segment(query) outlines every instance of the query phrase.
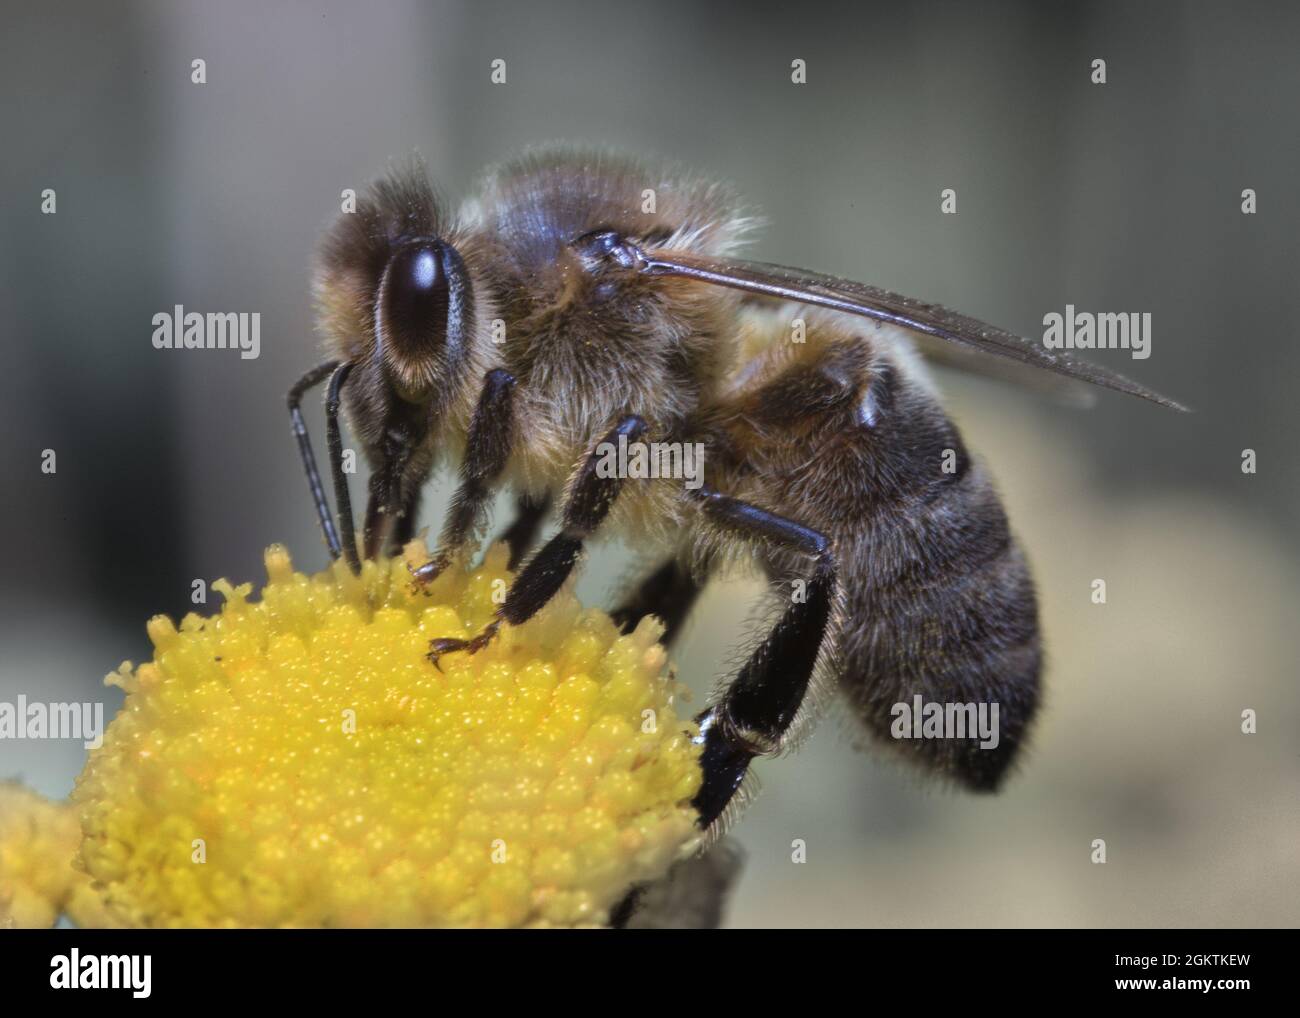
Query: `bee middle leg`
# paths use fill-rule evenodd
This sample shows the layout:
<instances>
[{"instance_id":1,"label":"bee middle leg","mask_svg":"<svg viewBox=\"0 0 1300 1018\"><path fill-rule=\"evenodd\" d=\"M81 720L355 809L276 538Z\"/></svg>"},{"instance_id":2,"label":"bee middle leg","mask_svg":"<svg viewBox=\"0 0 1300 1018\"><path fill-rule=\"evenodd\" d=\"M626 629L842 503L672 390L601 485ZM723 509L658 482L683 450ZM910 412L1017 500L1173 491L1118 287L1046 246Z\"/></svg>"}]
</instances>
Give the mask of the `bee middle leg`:
<instances>
[{"instance_id":1,"label":"bee middle leg","mask_svg":"<svg viewBox=\"0 0 1300 1018\"><path fill-rule=\"evenodd\" d=\"M535 542L537 534L545 517L551 506L551 496L547 494L540 497L520 496L517 501L516 516L510 525L502 533L499 539L507 543L509 550L509 558L507 567L511 572L515 572Z\"/></svg>"},{"instance_id":2,"label":"bee middle leg","mask_svg":"<svg viewBox=\"0 0 1300 1018\"><path fill-rule=\"evenodd\" d=\"M701 760L704 780L693 801L702 827L708 827L724 810L740 786L753 758L778 751L805 698L830 621L836 582L836 568L829 538L814 529L720 493L706 485L694 492L707 516L718 526L743 538L802 553L814 561L811 577L771 631L715 703L697 717L703 749Z\"/></svg>"},{"instance_id":3,"label":"bee middle leg","mask_svg":"<svg viewBox=\"0 0 1300 1018\"><path fill-rule=\"evenodd\" d=\"M608 514L621 487L622 478L601 476L596 470L601 458L597 451L607 444L617 445L624 436L629 443L639 440L649 426L640 416L628 415L590 452L579 471L563 513L561 529L541 549L515 578L493 621L480 633L471 639L445 638L431 641L428 657L436 666L441 655L462 650L472 653L487 645L503 624L517 626L527 621L557 593L572 572L582 552L585 540L597 530Z\"/></svg>"}]
</instances>

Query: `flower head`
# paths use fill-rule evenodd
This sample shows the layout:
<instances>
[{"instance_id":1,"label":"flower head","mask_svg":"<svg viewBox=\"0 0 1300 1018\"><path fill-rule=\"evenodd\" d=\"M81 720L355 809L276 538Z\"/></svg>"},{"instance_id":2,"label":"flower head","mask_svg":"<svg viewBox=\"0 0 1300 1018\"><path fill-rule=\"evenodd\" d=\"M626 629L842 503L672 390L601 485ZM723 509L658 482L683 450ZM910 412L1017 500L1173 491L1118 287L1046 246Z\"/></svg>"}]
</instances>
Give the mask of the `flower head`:
<instances>
[{"instance_id":1,"label":"flower head","mask_svg":"<svg viewBox=\"0 0 1300 1018\"><path fill-rule=\"evenodd\" d=\"M399 558L368 562L358 578L339 565L310 577L294 572L287 551L275 546L266 553L268 582L255 602L249 585L214 584L227 600L215 616L150 620L155 659L133 670L128 663L107 680L126 689L126 702L91 756L73 795L84 831L79 857L115 923L160 926L490 926L602 924L630 886L657 878L700 844L691 799L701 780L693 724L678 718L655 622L622 637L604 612L583 609L566 591L523 627L505 629L478 654L450 653L435 668L425 656L432 638L469 636L490 619L509 581L504 548L493 549L477 570L449 569L424 591L412 587L408 567L428 557L417 541Z\"/></svg>"}]
</instances>

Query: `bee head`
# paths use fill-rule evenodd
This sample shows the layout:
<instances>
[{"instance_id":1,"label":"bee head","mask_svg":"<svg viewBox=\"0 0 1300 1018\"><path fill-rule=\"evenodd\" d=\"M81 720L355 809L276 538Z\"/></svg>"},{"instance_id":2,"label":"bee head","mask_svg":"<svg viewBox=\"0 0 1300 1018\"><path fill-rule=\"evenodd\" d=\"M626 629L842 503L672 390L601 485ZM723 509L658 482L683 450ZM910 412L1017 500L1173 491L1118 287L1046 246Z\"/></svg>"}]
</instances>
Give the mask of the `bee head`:
<instances>
[{"instance_id":1,"label":"bee head","mask_svg":"<svg viewBox=\"0 0 1300 1018\"><path fill-rule=\"evenodd\" d=\"M380 381L398 402L428 407L448 398L464 371L475 322L473 289L465 262L448 236L453 230L419 161L396 167L346 206L324 241L317 266L316 287L321 326L339 358L364 369L353 377Z\"/></svg>"}]
</instances>

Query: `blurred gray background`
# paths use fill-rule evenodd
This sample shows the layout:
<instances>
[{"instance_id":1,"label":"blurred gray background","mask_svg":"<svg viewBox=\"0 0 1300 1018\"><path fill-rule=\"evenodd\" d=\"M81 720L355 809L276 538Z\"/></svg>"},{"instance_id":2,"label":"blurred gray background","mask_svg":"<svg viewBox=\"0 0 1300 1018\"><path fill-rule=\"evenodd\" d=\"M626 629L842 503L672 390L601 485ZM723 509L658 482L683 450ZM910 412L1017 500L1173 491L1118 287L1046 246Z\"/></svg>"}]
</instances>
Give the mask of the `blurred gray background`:
<instances>
[{"instance_id":1,"label":"blurred gray background","mask_svg":"<svg viewBox=\"0 0 1300 1018\"><path fill-rule=\"evenodd\" d=\"M595 141L676 159L734 182L769 218L752 256L842 274L941 302L1034 337L1049 310L1151 311L1153 356L1091 355L1197 408L1187 417L1108 393L1087 413L974 379L941 378L969 444L989 460L1038 575L1050 661L1047 704L1022 774L993 800L934 790L855 747L852 725L828 721L797 756L760 764L764 790L736 830L749 862L729 917L733 925L1293 925L1300 921L1297 648L1297 256L1297 9L1281 4L691 4L687 3L4 3L0 48L0 294L4 565L0 573L0 699L118 699L98 682L123 659L148 656L143 624L152 613L184 614L193 578L260 579L263 546L284 540L306 568L325 562L284 412L284 390L318 355L308 288L309 254L347 187L360 187L394 158L419 149L444 193L458 199L483 167L537 141ZM174 306L262 312L262 357L153 350L151 315ZM761 588L738 581L712 588L675 658L701 702ZM0 772L64 796L84 760L79 743L2 742ZM595 555L579 590L602 604L626 557L610 547ZM1090 604L1090 581L1106 578L1110 603ZM940 215L939 192L957 190L958 215ZM1239 733L1242 709L1258 711L1258 735ZM507 60L508 84L490 84L489 63ZM1092 839L1107 840L1107 865L1089 863ZM807 60L807 85L790 84L792 59ZM40 214L42 189L57 190L57 215ZM1242 448L1257 450L1258 474L1242 475ZM1242 189L1258 192L1258 214L1241 214ZM1108 83L1090 83L1092 59L1107 60ZM207 61L207 84L190 83L192 59ZM45 448L57 450L57 474L39 470ZM790 862L794 838L807 841L808 862Z\"/></svg>"}]
</instances>

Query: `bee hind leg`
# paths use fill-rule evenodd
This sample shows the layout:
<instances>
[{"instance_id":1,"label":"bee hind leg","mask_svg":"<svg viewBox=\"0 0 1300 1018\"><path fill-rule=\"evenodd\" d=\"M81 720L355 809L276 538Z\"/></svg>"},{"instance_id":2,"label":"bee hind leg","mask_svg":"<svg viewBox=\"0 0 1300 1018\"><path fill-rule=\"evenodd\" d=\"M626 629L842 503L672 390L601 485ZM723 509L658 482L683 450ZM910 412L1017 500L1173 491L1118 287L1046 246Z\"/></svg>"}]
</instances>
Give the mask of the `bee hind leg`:
<instances>
[{"instance_id":1,"label":"bee hind leg","mask_svg":"<svg viewBox=\"0 0 1300 1018\"><path fill-rule=\"evenodd\" d=\"M723 812L739 788L753 757L775 753L795 718L807 692L830 621L836 581L836 569L829 539L816 530L703 486L695 492L711 521L736 535L805 554L815 563L800 599L793 601L718 700L698 717L704 781L693 802L702 827L709 827Z\"/></svg>"}]
</instances>

